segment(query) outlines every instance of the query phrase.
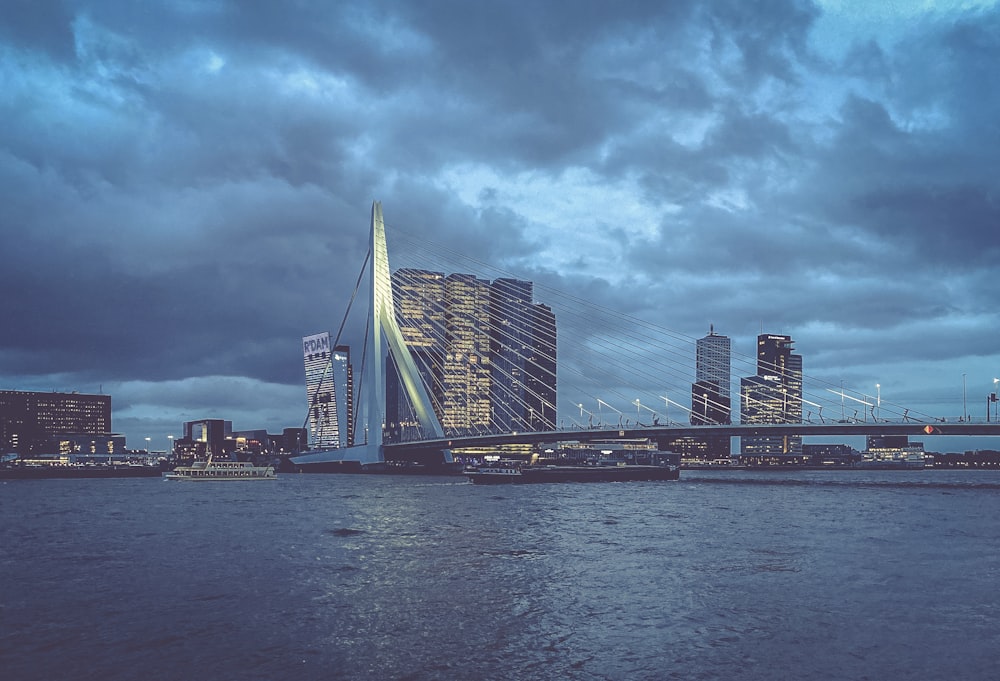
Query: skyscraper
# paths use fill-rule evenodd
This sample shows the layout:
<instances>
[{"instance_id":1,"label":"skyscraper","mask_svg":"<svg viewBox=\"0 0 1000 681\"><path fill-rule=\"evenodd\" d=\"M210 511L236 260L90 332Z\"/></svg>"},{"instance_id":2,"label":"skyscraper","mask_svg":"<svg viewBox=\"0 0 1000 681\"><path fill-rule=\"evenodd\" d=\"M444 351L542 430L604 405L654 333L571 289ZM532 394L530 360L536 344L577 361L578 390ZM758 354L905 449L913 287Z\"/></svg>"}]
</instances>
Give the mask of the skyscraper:
<instances>
[{"instance_id":1,"label":"skyscraper","mask_svg":"<svg viewBox=\"0 0 1000 681\"><path fill-rule=\"evenodd\" d=\"M730 390L731 374L731 341L729 337L714 333L714 326L710 326L710 334L696 341L696 382L692 388L692 424L729 424L731 420L731 394Z\"/></svg>"},{"instance_id":2,"label":"skyscraper","mask_svg":"<svg viewBox=\"0 0 1000 681\"><path fill-rule=\"evenodd\" d=\"M555 366L556 340L555 318L550 308L532 303L532 283L513 279L482 280L471 274L451 274L403 268L392 275L398 322L403 336L417 364L443 428L450 434L471 434L511 430L546 430L555 428ZM418 436L408 403L402 394L392 361L387 372L387 421L390 438L407 440Z\"/></svg>"},{"instance_id":3,"label":"skyscraper","mask_svg":"<svg viewBox=\"0 0 1000 681\"><path fill-rule=\"evenodd\" d=\"M409 349L421 379L424 383L438 419L443 422L443 390L442 377L444 360L446 299L445 275L439 272L410 268L401 268L391 274L396 319L403 339ZM394 358L390 357L386 365L386 435L390 440L419 439L422 435L419 420L407 398Z\"/></svg>"},{"instance_id":4,"label":"skyscraper","mask_svg":"<svg viewBox=\"0 0 1000 681\"><path fill-rule=\"evenodd\" d=\"M527 371L525 359L531 352L533 315L532 306L533 286L531 282L508 278L495 279L491 287L490 314L492 372L491 379L493 416L491 421L500 432L528 430Z\"/></svg>"},{"instance_id":5,"label":"skyscraper","mask_svg":"<svg viewBox=\"0 0 1000 681\"><path fill-rule=\"evenodd\" d=\"M802 356L793 353L793 340L787 335L761 334L757 342L757 375L741 379L741 423L802 423ZM741 455L748 457L766 457L799 456L802 450L802 436L785 435L781 436L745 436L741 438Z\"/></svg>"},{"instance_id":6,"label":"skyscraper","mask_svg":"<svg viewBox=\"0 0 1000 681\"><path fill-rule=\"evenodd\" d=\"M731 341L729 337L714 333L714 326L710 326L710 331L708 335L696 341L696 381L692 386L690 424L695 425L731 424L731 399L730 392L731 370ZM692 438L695 442L691 443L691 452L698 452L697 456L709 459L728 458L730 453L730 436L697 435Z\"/></svg>"},{"instance_id":7,"label":"skyscraper","mask_svg":"<svg viewBox=\"0 0 1000 681\"><path fill-rule=\"evenodd\" d=\"M336 409L341 446L354 446L354 429L355 423L353 371L351 363L350 347L346 345L338 345L334 348L331 360L331 368L333 373Z\"/></svg>"},{"instance_id":8,"label":"skyscraper","mask_svg":"<svg viewBox=\"0 0 1000 681\"><path fill-rule=\"evenodd\" d=\"M312 446L323 449L345 447L353 444L353 380L350 363L350 352L348 346L341 346L331 349L330 333L323 332L303 338L303 347L307 397L309 430Z\"/></svg>"},{"instance_id":9,"label":"skyscraper","mask_svg":"<svg viewBox=\"0 0 1000 681\"><path fill-rule=\"evenodd\" d=\"M555 316L551 308L539 303L532 306L533 320L531 327L532 335L530 355L526 359L527 388L526 393L528 429L532 431L556 430L556 402L557 392L556 369L557 336Z\"/></svg>"},{"instance_id":10,"label":"skyscraper","mask_svg":"<svg viewBox=\"0 0 1000 681\"><path fill-rule=\"evenodd\" d=\"M446 304L444 350L442 372L442 410L441 425L448 432L459 434L471 434L490 431L490 333L481 320L489 319L490 293L489 283L470 274L450 274L445 281Z\"/></svg>"}]
</instances>

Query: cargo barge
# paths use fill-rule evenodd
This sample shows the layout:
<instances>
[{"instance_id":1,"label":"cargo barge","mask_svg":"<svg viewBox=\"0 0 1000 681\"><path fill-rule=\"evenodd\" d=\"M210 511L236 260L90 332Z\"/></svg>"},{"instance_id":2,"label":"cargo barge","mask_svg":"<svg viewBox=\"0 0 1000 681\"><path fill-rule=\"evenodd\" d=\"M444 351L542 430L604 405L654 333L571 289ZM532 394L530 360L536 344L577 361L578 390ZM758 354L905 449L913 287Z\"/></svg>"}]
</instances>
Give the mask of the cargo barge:
<instances>
[{"instance_id":1,"label":"cargo barge","mask_svg":"<svg viewBox=\"0 0 1000 681\"><path fill-rule=\"evenodd\" d=\"M503 462L498 464L473 468L465 471L465 475L473 484L526 484L535 483L665 481L679 479L679 467L670 465L520 465L516 462Z\"/></svg>"}]
</instances>

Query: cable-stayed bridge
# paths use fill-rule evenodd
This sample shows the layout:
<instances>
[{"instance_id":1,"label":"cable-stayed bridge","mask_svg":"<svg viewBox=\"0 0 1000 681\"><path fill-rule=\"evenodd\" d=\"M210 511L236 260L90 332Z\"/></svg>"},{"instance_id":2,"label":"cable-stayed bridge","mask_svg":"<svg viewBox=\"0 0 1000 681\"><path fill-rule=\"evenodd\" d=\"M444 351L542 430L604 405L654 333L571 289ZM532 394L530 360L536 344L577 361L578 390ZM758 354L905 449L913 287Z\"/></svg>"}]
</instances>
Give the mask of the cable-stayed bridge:
<instances>
[{"instance_id":1,"label":"cable-stayed bridge","mask_svg":"<svg viewBox=\"0 0 1000 681\"><path fill-rule=\"evenodd\" d=\"M805 373L788 336L760 336L760 343L773 342L773 352L761 347L753 358L726 350L723 373L703 372L701 341L541 284L529 282L449 249L393 231L394 270L390 269L386 231L379 202L372 206L367 287L366 341L360 368L353 431L361 442L353 446L310 453L292 460L302 466L350 465L375 466L392 460L450 461L452 449L609 438L653 438L662 443L685 438L727 443L736 436L762 447L790 451L805 436L867 436L1000 435L997 419L984 418L971 419L963 403L960 415L947 417L882 399L881 386L864 393ZM426 263L445 263L456 275L438 271Z\"/></svg>"}]
</instances>

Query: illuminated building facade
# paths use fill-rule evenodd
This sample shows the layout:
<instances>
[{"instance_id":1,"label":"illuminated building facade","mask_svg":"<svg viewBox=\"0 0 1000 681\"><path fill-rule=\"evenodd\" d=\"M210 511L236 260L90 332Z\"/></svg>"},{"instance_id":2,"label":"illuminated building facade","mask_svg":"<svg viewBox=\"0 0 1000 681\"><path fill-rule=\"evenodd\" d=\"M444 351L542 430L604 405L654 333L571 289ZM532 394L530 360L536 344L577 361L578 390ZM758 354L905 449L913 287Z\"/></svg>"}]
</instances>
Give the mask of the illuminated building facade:
<instances>
[{"instance_id":1,"label":"illuminated building facade","mask_svg":"<svg viewBox=\"0 0 1000 681\"><path fill-rule=\"evenodd\" d=\"M488 282L467 274L450 274L446 280L445 346L443 356L441 388L441 423L446 432L458 434L471 434L489 431L491 411L490 392L491 388L490 335L480 320L488 319L490 308L490 288Z\"/></svg>"},{"instance_id":2,"label":"illuminated building facade","mask_svg":"<svg viewBox=\"0 0 1000 681\"><path fill-rule=\"evenodd\" d=\"M355 414L353 370L351 360L350 347L346 345L337 345L334 349L331 362L335 389L335 401L338 419L338 429L341 445L349 447L354 445Z\"/></svg>"},{"instance_id":3,"label":"illuminated building facade","mask_svg":"<svg viewBox=\"0 0 1000 681\"><path fill-rule=\"evenodd\" d=\"M444 336L446 305L445 301L446 293L445 275L439 272L402 267L390 275L397 324L421 379L426 387L439 422L443 419L443 389L441 379L444 362ZM407 398L394 357L390 355L386 368L386 437L391 441L419 439L423 435L419 420Z\"/></svg>"},{"instance_id":4,"label":"illuminated building facade","mask_svg":"<svg viewBox=\"0 0 1000 681\"><path fill-rule=\"evenodd\" d=\"M353 444L353 379L350 361L350 349L346 346L331 347L330 333L325 332L303 337L303 347L307 397L309 407L308 418L310 438L313 446L320 449L345 447Z\"/></svg>"},{"instance_id":5,"label":"illuminated building facade","mask_svg":"<svg viewBox=\"0 0 1000 681\"><path fill-rule=\"evenodd\" d=\"M775 424L786 423L802 423L802 356L793 353L793 341L790 336L767 334L758 335L757 352L757 375L741 379L741 424L764 423ZM760 463L781 461L783 457L802 458L802 437L797 435L775 435L771 436L745 436L741 438L741 456L747 459L757 459Z\"/></svg>"},{"instance_id":6,"label":"illuminated building facade","mask_svg":"<svg viewBox=\"0 0 1000 681\"><path fill-rule=\"evenodd\" d=\"M430 395L436 415L447 433L462 435L511 430L550 430L555 428L556 381L555 376L556 340L555 316L550 308L532 303L532 283L513 279L483 280L471 274L452 274L405 268L391 274L398 325ZM389 437L395 441L419 438L418 425L405 398L391 356L387 373L386 416Z\"/></svg>"},{"instance_id":7,"label":"illuminated building facade","mask_svg":"<svg viewBox=\"0 0 1000 681\"><path fill-rule=\"evenodd\" d=\"M111 396L71 393L15 391L1 390L0 398L0 453L17 453L25 455L58 453L63 447L60 442L70 442L75 451L86 449L89 441L100 442L100 448L105 449L124 446L124 439L111 437ZM109 451L88 453L118 453Z\"/></svg>"}]
</instances>

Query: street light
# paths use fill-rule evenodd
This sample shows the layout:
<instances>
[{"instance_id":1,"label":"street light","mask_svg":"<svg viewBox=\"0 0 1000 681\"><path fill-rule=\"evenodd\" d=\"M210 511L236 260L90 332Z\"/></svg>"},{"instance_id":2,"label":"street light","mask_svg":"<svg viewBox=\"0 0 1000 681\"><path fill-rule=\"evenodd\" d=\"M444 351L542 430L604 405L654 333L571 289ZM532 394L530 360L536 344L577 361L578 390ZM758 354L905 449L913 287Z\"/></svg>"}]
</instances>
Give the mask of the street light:
<instances>
[{"instance_id":1,"label":"street light","mask_svg":"<svg viewBox=\"0 0 1000 681\"><path fill-rule=\"evenodd\" d=\"M657 412L649 407L642 405L638 397L633 403L637 408L637 425L641 426L644 425L640 423L640 414L639 410L644 409L652 414L653 418L653 425L656 426L658 425L658 417Z\"/></svg>"},{"instance_id":2,"label":"street light","mask_svg":"<svg viewBox=\"0 0 1000 681\"><path fill-rule=\"evenodd\" d=\"M602 405L614 411L619 414L619 421L618 425L620 429L622 425L622 420L625 414L613 406L599 398L598 398L597 402L598 404L598 408L601 419L603 422L603 415L600 409Z\"/></svg>"},{"instance_id":3,"label":"street light","mask_svg":"<svg viewBox=\"0 0 1000 681\"><path fill-rule=\"evenodd\" d=\"M877 392L877 412L876 421L880 420L880 384L878 383L876 384Z\"/></svg>"},{"instance_id":4,"label":"street light","mask_svg":"<svg viewBox=\"0 0 1000 681\"><path fill-rule=\"evenodd\" d=\"M968 423L967 400L967 392L966 388L967 384L966 379L966 373L963 373L963 421Z\"/></svg>"}]
</instances>

